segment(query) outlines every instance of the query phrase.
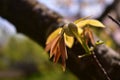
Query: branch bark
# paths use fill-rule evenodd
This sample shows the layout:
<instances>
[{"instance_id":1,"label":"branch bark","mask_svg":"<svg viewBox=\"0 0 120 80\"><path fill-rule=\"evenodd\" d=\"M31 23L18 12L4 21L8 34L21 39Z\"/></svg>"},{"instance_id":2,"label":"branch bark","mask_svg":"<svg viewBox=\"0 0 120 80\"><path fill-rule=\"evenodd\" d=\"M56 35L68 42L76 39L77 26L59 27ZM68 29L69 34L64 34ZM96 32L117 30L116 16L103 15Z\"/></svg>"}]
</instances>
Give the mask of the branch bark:
<instances>
[{"instance_id":1,"label":"branch bark","mask_svg":"<svg viewBox=\"0 0 120 80\"><path fill-rule=\"evenodd\" d=\"M39 3L35 0L0 0L0 15L5 18L7 19L15 25L18 31L19 32L23 33L28 36L35 41L44 47L45 45L45 41L48 33L49 33L59 25L63 24L64 22L64 18L63 18L58 14L44 6L44 5ZM79 79L84 80L106 80L106 79L102 72L97 65L92 57L92 56L85 57L81 59L78 58L78 54L79 55L84 52L82 48L79 44L74 44L73 48L72 49L68 49L68 53L67 68L71 70ZM119 80L120 78L119 73L120 75L120 55L111 49L104 45L100 45L102 46L97 47L95 51L95 53L103 66L106 70L110 76L112 80Z\"/></svg>"}]
</instances>

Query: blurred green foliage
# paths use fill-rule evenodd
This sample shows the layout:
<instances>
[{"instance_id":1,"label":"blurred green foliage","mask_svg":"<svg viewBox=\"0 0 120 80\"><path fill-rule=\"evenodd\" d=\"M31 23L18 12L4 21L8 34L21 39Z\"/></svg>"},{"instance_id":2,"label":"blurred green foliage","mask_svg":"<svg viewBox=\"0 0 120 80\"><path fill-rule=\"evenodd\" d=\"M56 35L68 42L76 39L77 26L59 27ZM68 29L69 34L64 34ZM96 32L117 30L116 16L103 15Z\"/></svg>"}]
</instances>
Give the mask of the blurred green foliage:
<instances>
[{"instance_id":1,"label":"blurred green foliage","mask_svg":"<svg viewBox=\"0 0 120 80\"><path fill-rule=\"evenodd\" d=\"M17 35L12 36L9 41L4 47L0 48L0 80L79 80L68 70L67 69L64 73L62 70L60 65L59 64L55 64L50 61L47 53L45 52L43 48L33 41L27 37L21 34L15 34Z\"/></svg>"},{"instance_id":2,"label":"blurred green foliage","mask_svg":"<svg viewBox=\"0 0 120 80\"><path fill-rule=\"evenodd\" d=\"M107 34L105 29L95 28L94 27L93 32L96 33L94 34L98 36L97 37L103 41L105 42L103 43L109 47L114 48L112 49L117 49L116 45L114 41L111 36Z\"/></svg>"}]
</instances>

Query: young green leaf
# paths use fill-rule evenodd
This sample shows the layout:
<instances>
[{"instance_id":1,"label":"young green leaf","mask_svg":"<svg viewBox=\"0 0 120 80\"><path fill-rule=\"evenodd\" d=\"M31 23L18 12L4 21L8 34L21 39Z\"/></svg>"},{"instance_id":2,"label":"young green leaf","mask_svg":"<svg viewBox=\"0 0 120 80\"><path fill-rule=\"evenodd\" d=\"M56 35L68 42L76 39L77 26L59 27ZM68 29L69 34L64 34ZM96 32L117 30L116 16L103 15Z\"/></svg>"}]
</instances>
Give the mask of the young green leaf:
<instances>
[{"instance_id":1,"label":"young green leaf","mask_svg":"<svg viewBox=\"0 0 120 80\"><path fill-rule=\"evenodd\" d=\"M70 48L72 48L74 42L74 38L65 34L64 33L65 44Z\"/></svg>"},{"instance_id":2,"label":"young green leaf","mask_svg":"<svg viewBox=\"0 0 120 80\"><path fill-rule=\"evenodd\" d=\"M81 18L74 21L74 24L80 23L79 22L87 19L91 17L92 16L86 16L88 17Z\"/></svg>"},{"instance_id":3,"label":"young green leaf","mask_svg":"<svg viewBox=\"0 0 120 80\"><path fill-rule=\"evenodd\" d=\"M86 26L87 25L88 25L96 27L100 27L104 28L105 27L100 21L92 19L87 19L89 20L83 20L76 24L77 26L77 27L81 28Z\"/></svg>"}]
</instances>

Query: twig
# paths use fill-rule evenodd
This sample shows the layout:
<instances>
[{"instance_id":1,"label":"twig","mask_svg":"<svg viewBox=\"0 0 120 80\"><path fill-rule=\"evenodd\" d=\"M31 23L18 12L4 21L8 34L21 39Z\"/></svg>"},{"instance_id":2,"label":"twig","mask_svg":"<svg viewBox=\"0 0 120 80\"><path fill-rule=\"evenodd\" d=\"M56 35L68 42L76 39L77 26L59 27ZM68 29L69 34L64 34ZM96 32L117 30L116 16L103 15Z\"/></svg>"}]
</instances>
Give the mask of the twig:
<instances>
[{"instance_id":1,"label":"twig","mask_svg":"<svg viewBox=\"0 0 120 80\"><path fill-rule=\"evenodd\" d=\"M98 20L102 21L106 16L107 14L111 12L111 10L114 10L116 6L116 4L117 6L120 0L113 0L115 1L111 4L107 6L105 10L102 14L98 19Z\"/></svg>"},{"instance_id":2,"label":"twig","mask_svg":"<svg viewBox=\"0 0 120 80\"><path fill-rule=\"evenodd\" d=\"M99 61L94 52L91 53L93 53L93 57L100 68L104 74L106 76L107 80L111 80L109 76L108 75L108 74Z\"/></svg>"},{"instance_id":3,"label":"twig","mask_svg":"<svg viewBox=\"0 0 120 80\"><path fill-rule=\"evenodd\" d=\"M114 19L112 16L108 15L108 17L120 27L120 22Z\"/></svg>"}]
</instances>

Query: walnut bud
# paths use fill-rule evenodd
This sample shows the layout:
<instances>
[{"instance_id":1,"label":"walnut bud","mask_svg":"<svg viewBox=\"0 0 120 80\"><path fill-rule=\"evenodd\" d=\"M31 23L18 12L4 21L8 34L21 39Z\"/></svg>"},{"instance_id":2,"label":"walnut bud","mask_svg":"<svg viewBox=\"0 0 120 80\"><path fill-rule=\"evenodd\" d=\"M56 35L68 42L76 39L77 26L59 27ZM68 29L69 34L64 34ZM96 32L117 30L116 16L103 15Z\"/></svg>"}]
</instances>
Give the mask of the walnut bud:
<instances>
[{"instance_id":1,"label":"walnut bud","mask_svg":"<svg viewBox=\"0 0 120 80\"><path fill-rule=\"evenodd\" d=\"M63 28L66 35L74 37L72 36L74 36L73 32L78 32L77 26L73 23L68 23L70 24L65 24Z\"/></svg>"}]
</instances>

